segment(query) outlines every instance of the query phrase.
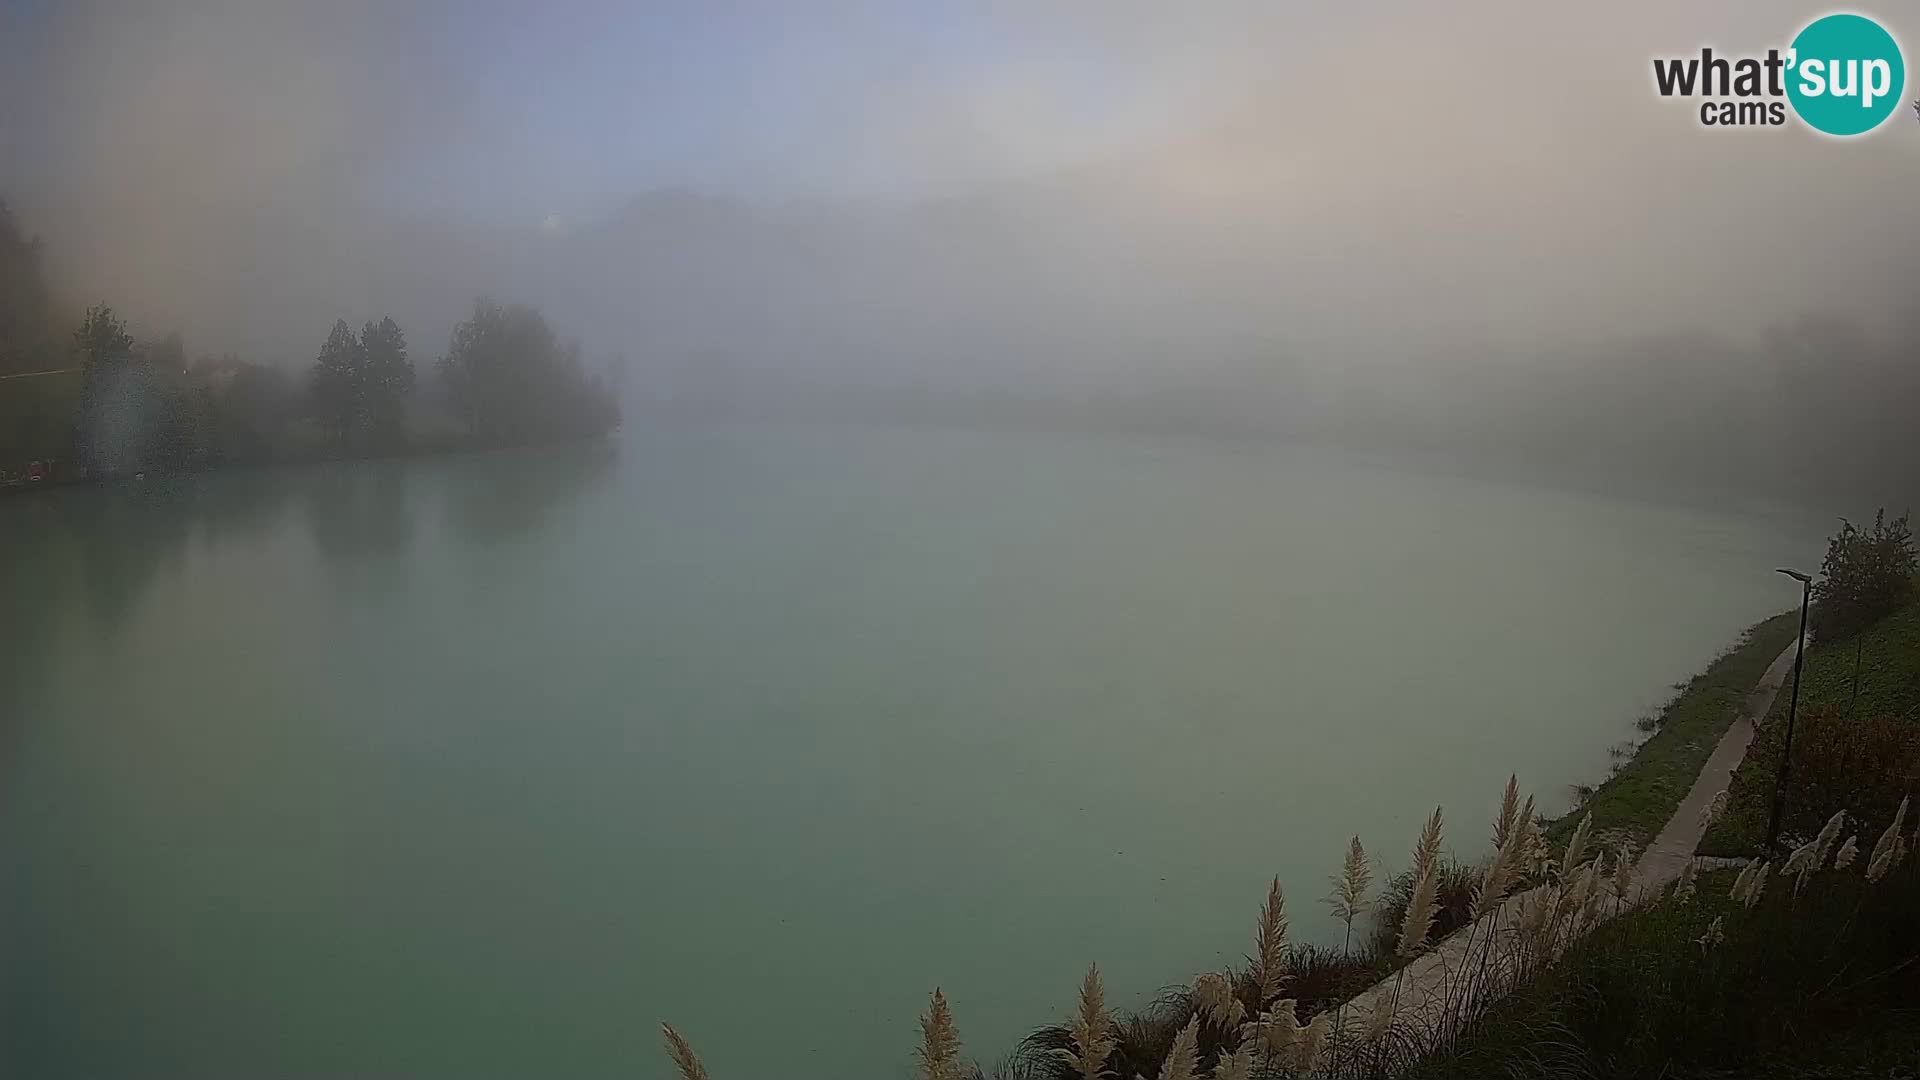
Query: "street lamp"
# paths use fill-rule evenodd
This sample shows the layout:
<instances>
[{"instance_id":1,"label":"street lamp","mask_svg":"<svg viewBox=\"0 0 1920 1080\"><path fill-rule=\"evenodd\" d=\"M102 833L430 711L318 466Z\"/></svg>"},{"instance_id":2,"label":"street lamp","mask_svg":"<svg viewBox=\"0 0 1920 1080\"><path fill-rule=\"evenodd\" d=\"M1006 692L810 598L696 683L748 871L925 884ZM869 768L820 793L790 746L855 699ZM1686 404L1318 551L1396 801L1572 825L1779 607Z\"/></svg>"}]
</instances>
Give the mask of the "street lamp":
<instances>
[{"instance_id":1,"label":"street lamp","mask_svg":"<svg viewBox=\"0 0 1920 1080\"><path fill-rule=\"evenodd\" d=\"M1780 568L1775 571L1788 576L1802 583L1803 597L1799 635L1796 652L1789 712L1782 758L1771 810L1766 851L1771 855L1777 845L1791 762L1791 751L1807 628L1807 619L1812 579L1809 575L1792 569Z\"/></svg>"}]
</instances>

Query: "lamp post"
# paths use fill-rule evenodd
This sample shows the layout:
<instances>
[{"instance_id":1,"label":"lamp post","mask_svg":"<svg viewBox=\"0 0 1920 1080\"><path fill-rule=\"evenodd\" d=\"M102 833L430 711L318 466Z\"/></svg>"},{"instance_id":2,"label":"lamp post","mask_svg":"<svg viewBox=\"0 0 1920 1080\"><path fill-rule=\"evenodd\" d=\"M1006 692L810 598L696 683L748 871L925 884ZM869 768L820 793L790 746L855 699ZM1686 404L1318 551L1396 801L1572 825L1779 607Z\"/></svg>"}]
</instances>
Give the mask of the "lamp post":
<instances>
[{"instance_id":1,"label":"lamp post","mask_svg":"<svg viewBox=\"0 0 1920 1080\"><path fill-rule=\"evenodd\" d=\"M1790 770L1791 752L1804 652L1808 611L1812 578L1796 570L1781 568L1776 571L1802 583L1803 597L1799 636L1797 643L1788 720L1782 757L1771 810L1766 850L1770 857L1777 844Z\"/></svg>"}]
</instances>

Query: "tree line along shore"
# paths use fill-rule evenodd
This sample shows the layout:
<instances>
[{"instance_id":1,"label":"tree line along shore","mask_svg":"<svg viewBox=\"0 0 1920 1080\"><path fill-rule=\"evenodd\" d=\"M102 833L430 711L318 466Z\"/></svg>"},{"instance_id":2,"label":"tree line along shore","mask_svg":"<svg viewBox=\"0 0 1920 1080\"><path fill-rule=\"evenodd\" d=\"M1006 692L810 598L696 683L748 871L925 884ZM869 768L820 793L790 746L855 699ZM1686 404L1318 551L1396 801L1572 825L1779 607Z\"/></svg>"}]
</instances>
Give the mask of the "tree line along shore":
<instances>
[{"instance_id":1,"label":"tree line along shore","mask_svg":"<svg viewBox=\"0 0 1920 1080\"><path fill-rule=\"evenodd\" d=\"M0 490L173 471L532 444L601 435L621 421L615 390L607 375L588 369L578 345L563 340L536 307L480 299L453 331L444 351L429 363L417 363L405 331L391 316L368 320L358 329L337 318L304 372L231 355L191 357L179 333L141 336L105 302L74 315L48 282L40 242L27 237L0 201Z\"/></svg>"}]
</instances>

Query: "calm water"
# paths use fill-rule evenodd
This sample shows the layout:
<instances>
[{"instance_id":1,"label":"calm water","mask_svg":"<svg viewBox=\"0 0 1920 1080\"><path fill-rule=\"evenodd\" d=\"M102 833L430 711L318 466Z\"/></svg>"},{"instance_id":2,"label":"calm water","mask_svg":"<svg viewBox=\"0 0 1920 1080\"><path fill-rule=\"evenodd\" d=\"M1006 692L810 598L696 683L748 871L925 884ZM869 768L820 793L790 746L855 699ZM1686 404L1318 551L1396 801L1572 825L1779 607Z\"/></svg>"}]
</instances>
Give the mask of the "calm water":
<instances>
[{"instance_id":1,"label":"calm water","mask_svg":"<svg viewBox=\"0 0 1920 1080\"><path fill-rule=\"evenodd\" d=\"M423 1075L648 1077L666 1075L655 1023L670 1018L693 1038L716 1077L904 1076L926 992L945 988L970 1051L990 1060L1067 1007L1088 961L1099 960L1120 1003L1244 953L1267 877L1285 880L1298 936L1332 935L1319 898L1352 832L1400 865L1424 812L1444 802L1459 852L1477 854L1508 771L1558 805L1572 782L1598 777L1632 721L1752 622L1798 599L1770 568L1817 559L1819 522L1663 506L1375 467L1285 448L1039 436L741 431L651 434L602 448L221 476L0 500L0 1075L14 1077Z\"/></svg>"}]
</instances>

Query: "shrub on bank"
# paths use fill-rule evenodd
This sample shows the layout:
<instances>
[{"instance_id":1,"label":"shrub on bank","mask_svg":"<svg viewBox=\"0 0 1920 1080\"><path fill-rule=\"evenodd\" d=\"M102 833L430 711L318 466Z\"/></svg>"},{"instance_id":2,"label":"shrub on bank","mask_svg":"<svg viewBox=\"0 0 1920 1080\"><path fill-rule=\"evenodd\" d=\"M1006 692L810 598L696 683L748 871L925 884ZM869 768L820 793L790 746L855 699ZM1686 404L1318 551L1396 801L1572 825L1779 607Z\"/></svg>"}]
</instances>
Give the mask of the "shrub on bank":
<instances>
[{"instance_id":1,"label":"shrub on bank","mask_svg":"<svg viewBox=\"0 0 1920 1080\"><path fill-rule=\"evenodd\" d=\"M1920 734L1920 603L1912 603L1843 643L1814 642L1805 659L1783 831L1802 835L1819 826L1818 808L1848 804L1864 817L1885 816L1907 791L1920 786L1920 760L1912 740ZM1725 815L1708 833L1699 849L1706 854L1742 856L1755 853L1763 843L1778 771L1785 750L1785 730L1791 695L1790 687L1781 691L1729 786L1730 803Z\"/></svg>"},{"instance_id":2,"label":"shrub on bank","mask_svg":"<svg viewBox=\"0 0 1920 1080\"><path fill-rule=\"evenodd\" d=\"M1853 636L1904 605L1913 597L1915 576L1920 570L1907 514L1887 522L1884 509L1878 511L1871 529L1863 529L1842 518L1842 529L1830 538L1819 581L1813 585L1810 625L1818 639L1832 642Z\"/></svg>"},{"instance_id":3,"label":"shrub on bank","mask_svg":"<svg viewBox=\"0 0 1920 1080\"><path fill-rule=\"evenodd\" d=\"M1794 761L1787 790L1788 802L1782 821L1783 832L1804 837L1812 834L1821 824L1817 808L1846 804L1868 820L1885 819L1920 779L1920 724L1885 714L1849 719L1838 705L1826 705L1801 713L1795 738Z\"/></svg>"}]
</instances>

